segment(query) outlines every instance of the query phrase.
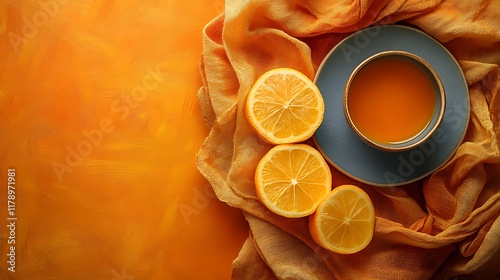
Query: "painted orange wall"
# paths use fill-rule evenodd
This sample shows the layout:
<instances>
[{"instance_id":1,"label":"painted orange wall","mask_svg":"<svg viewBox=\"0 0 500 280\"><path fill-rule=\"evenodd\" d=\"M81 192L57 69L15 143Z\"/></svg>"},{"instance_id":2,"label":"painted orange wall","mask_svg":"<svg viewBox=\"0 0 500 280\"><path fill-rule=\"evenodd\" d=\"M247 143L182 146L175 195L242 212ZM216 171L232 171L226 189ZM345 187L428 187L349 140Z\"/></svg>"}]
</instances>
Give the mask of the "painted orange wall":
<instances>
[{"instance_id":1,"label":"painted orange wall","mask_svg":"<svg viewBox=\"0 0 500 280\"><path fill-rule=\"evenodd\" d=\"M7 217L15 218L14 244L8 244L10 233L5 225L1 227L0 279L154 279L229 279L231 265L248 233L248 227L241 213L218 201L209 186L194 166L194 158L208 132L205 126L197 103L196 94L201 84L198 67L201 51L201 31L204 25L223 10L223 0L177 1L50 0L0 2L0 181L3 186L0 192L0 222L8 225ZM15 168L15 209L10 217L7 211L7 168ZM15 272L8 271L10 246L15 246Z\"/></svg>"}]
</instances>

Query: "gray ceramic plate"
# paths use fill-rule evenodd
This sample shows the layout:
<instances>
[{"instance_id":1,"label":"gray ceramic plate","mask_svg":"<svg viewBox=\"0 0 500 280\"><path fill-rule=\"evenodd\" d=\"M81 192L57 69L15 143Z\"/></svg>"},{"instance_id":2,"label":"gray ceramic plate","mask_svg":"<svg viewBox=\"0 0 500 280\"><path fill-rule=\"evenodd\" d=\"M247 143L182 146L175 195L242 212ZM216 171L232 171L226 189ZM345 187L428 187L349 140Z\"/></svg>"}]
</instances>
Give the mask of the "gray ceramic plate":
<instances>
[{"instance_id":1,"label":"gray ceramic plate","mask_svg":"<svg viewBox=\"0 0 500 280\"><path fill-rule=\"evenodd\" d=\"M322 93L325 104L325 114L323 122L315 134L314 139L318 148L329 162L343 173L359 181L373 185L382 186L396 186L416 181L428 175L446 163L452 156L462 141L466 132L470 114L468 90L464 75L454 57L437 41L425 33L410 27L394 25L368 27L349 36L332 49L319 68L315 78L315 82ZM343 90L349 76L356 66L370 56L376 53L389 50L401 50L413 53L423 58L430 63L441 78L446 96L445 115L441 124L432 137L419 147L403 152L387 152L371 147L362 141L349 126L344 115L343 104Z\"/></svg>"}]
</instances>

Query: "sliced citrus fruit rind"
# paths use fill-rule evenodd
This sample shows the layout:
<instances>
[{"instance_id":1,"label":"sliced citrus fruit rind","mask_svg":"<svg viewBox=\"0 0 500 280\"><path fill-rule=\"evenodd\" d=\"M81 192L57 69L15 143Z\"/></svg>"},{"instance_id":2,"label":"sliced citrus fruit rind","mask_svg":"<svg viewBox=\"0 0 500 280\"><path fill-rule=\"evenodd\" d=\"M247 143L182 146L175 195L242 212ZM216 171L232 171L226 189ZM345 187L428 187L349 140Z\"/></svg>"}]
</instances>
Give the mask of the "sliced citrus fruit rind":
<instances>
[{"instance_id":1,"label":"sliced citrus fruit rind","mask_svg":"<svg viewBox=\"0 0 500 280\"><path fill-rule=\"evenodd\" d=\"M257 195L264 205L273 212L281 216L293 218L304 217L314 212L324 197L330 192L332 181L331 172L328 165L322 156L317 150L310 146L305 144L282 144L274 147L263 157L257 166L255 174L255 182Z\"/></svg>"},{"instance_id":2,"label":"sliced citrus fruit rind","mask_svg":"<svg viewBox=\"0 0 500 280\"><path fill-rule=\"evenodd\" d=\"M289 68L275 68L265 73L259 77L251 89L247 97L245 109L246 116L250 124L265 141L274 144L281 144L302 142L310 138L314 133L322 122L324 114L324 102L321 94L315 83L302 73L296 70Z\"/></svg>"},{"instance_id":3,"label":"sliced citrus fruit rind","mask_svg":"<svg viewBox=\"0 0 500 280\"><path fill-rule=\"evenodd\" d=\"M356 186L352 185L343 185L333 189L320 204L315 213L309 217L309 227L311 235L316 243L325 248L337 253L344 254L350 254L358 252L365 248L369 244L372 239L374 230L375 216L374 208L369 196L363 190Z\"/></svg>"}]
</instances>

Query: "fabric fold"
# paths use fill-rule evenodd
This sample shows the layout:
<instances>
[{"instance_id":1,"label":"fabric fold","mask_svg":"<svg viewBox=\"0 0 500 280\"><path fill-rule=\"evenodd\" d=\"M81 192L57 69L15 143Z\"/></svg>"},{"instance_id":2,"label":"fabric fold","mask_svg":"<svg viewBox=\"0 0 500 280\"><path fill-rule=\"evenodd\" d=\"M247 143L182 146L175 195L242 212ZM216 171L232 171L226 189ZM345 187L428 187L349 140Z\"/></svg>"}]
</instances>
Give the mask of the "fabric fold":
<instances>
[{"instance_id":1,"label":"fabric fold","mask_svg":"<svg viewBox=\"0 0 500 280\"><path fill-rule=\"evenodd\" d=\"M499 67L500 61L500 8L494 0L483 0L473 3L456 0L442 1L397 0L328 1L285 0L267 1L236 1L226 1L225 13L207 24L203 33L203 52L200 67L203 85L198 94L200 104L210 132L197 156L197 167L211 184L220 200L243 211L250 226L250 234L233 266L233 279L441 279L463 274L471 274L489 278L500 274L494 264L499 260L500 236L500 148L500 107L498 93L500 85ZM313 78L322 60L331 48L352 32L374 24L391 24L395 22L420 28L441 42L459 61L469 88L470 108L471 112L467 131L463 142L450 160L441 168L426 178L406 186L394 187L376 187L356 182L332 168L334 186L347 183L358 185L370 195L377 215L374 238L366 249L353 255L339 255L317 246L310 236L306 219L287 219L272 213L262 205L256 197L253 180L255 168L259 160L272 147L260 139L248 124L244 111L246 97L255 80L265 71L278 67L288 67L296 69ZM465 108L453 108L458 117L464 117Z\"/></svg>"}]
</instances>

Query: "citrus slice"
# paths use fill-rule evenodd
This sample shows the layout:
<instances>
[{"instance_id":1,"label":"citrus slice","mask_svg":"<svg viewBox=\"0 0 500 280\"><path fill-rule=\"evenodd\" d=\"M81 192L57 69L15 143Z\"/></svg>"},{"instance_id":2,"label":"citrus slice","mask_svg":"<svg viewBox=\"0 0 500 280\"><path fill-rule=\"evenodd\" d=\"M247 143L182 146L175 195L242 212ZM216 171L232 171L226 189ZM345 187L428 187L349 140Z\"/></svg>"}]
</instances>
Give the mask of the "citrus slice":
<instances>
[{"instance_id":1,"label":"citrus slice","mask_svg":"<svg viewBox=\"0 0 500 280\"><path fill-rule=\"evenodd\" d=\"M274 147L262 158L257 167L255 175L255 182L257 195L264 205L273 212L282 216L289 217L304 217L314 212L323 198L330 192L332 180L331 173L328 165L324 159L318 151L312 147L305 144L283 144Z\"/></svg>"},{"instance_id":2,"label":"citrus slice","mask_svg":"<svg viewBox=\"0 0 500 280\"><path fill-rule=\"evenodd\" d=\"M251 125L264 140L273 144L278 144L295 143L304 141L311 137L322 122L324 114L324 102L321 94L318 88L307 76L296 70L288 68L276 68L265 73L259 77L251 89L247 97L246 108L246 115L248 120Z\"/></svg>"},{"instance_id":3,"label":"citrus slice","mask_svg":"<svg viewBox=\"0 0 500 280\"><path fill-rule=\"evenodd\" d=\"M325 248L338 253L345 254L349 254L357 252L365 248L370 242L372 238L374 229L375 213L372 203L368 195L361 189L352 185L343 185L333 189L329 195L322 201L314 214L309 217L309 226L311 234L316 243Z\"/></svg>"}]
</instances>

